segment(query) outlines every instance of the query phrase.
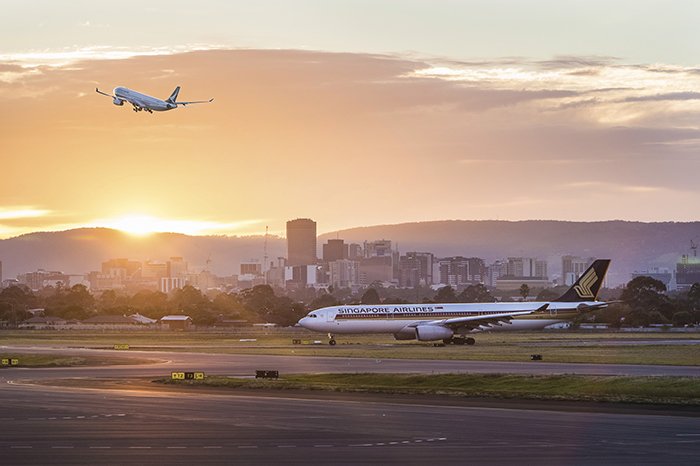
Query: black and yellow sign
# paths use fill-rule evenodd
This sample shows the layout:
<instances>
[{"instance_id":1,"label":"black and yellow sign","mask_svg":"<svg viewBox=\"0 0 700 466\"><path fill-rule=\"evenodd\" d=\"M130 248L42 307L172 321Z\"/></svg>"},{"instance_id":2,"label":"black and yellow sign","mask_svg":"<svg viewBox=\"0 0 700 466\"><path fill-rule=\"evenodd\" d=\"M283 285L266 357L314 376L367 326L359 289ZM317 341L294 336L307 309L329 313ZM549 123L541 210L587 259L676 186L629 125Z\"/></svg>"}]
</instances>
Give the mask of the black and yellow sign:
<instances>
[{"instance_id":1,"label":"black and yellow sign","mask_svg":"<svg viewBox=\"0 0 700 466\"><path fill-rule=\"evenodd\" d=\"M128 344L115 344L114 346L114 350L129 350L130 348Z\"/></svg>"},{"instance_id":2,"label":"black and yellow sign","mask_svg":"<svg viewBox=\"0 0 700 466\"><path fill-rule=\"evenodd\" d=\"M205 372L171 372L171 380L205 380Z\"/></svg>"}]
</instances>

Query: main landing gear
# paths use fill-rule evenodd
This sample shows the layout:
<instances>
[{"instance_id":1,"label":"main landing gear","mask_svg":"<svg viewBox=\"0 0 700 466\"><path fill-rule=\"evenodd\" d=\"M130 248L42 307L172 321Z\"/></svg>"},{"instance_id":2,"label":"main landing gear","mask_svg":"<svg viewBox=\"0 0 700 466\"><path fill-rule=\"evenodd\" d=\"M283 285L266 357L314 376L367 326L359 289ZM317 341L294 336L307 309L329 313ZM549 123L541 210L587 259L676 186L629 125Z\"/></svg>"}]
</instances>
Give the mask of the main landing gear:
<instances>
[{"instance_id":1,"label":"main landing gear","mask_svg":"<svg viewBox=\"0 0 700 466\"><path fill-rule=\"evenodd\" d=\"M335 346L337 342L336 341L333 334L329 333L328 335L329 339L329 345L331 346Z\"/></svg>"},{"instance_id":2,"label":"main landing gear","mask_svg":"<svg viewBox=\"0 0 700 466\"><path fill-rule=\"evenodd\" d=\"M452 336L454 337L443 339L443 343L446 344L465 345L474 345L475 343L475 339L471 337Z\"/></svg>"}]
</instances>

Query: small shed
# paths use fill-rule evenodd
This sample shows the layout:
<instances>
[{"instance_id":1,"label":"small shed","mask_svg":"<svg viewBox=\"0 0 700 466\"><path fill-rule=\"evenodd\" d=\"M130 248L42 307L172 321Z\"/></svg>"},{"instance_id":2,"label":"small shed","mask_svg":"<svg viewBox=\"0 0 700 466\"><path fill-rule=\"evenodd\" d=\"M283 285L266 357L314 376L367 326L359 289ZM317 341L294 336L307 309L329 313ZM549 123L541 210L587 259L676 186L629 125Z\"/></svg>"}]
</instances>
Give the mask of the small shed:
<instances>
[{"instance_id":1,"label":"small shed","mask_svg":"<svg viewBox=\"0 0 700 466\"><path fill-rule=\"evenodd\" d=\"M185 330L192 325L192 320L189 316L185 315L168 315L160 318L160 323L164 324L169 326L170 330Z\"/></svg>"}]
</instances>

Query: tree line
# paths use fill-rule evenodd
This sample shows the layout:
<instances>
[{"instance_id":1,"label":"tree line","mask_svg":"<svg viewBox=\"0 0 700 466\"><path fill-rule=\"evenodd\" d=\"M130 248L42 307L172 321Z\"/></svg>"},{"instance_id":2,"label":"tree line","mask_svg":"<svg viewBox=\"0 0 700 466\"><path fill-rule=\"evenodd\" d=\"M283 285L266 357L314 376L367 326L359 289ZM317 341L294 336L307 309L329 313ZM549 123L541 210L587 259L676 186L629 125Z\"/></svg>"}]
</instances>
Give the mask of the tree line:
<instances>
[{"instance_id":1,"label":"tree line","mask_svg":"<svg viewBox=\"0 0 700 466\"><path fill-rule=\"evenodd\" d=\"M293 325L310 310L342 304L470 303L495 302L495 298L483 284L470 285L458 292L451 285L433 291L429 286L410 289L386 288L374 283L360 295L353 295L349 289L333 289L323 290L303 289L287 294L268 285L260 285L238 292L205 294L190 285L166 294L158 291L142 290L130 295L108 290L96 297L84 286L46 288L35 293L24 286L11 286L0 291L0 320L12 327L32 316L28 309L44 308L45 315L58 317L68 320L81 320L98 315L130 315L136 313L155 319L171 314L188 314L196 325L215 325L226 320L238 320L252 323L269 322L284 326ZM581 320L607 323L613 326L647 326L651 324L666 324L680 326L700 324L700 284L695 283L686 294L669 295L663 283L650 277L636 277L625 286L613 304L602 310L581 315ZM535 296L538 301L551 301L561 294L561 289L543 289ZM528 296L522 288L519 293L524 300Z\"/></svg>"}]
</instances>

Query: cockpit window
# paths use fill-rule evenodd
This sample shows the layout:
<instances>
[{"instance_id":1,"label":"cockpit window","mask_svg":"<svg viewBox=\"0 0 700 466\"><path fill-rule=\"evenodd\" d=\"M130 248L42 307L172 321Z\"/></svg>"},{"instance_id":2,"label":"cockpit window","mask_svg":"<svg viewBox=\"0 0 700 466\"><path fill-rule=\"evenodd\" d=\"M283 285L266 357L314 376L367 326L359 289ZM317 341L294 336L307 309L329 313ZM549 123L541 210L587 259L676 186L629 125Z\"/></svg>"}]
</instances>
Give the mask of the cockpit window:
<instances>
[{"instance_id":1,"label":"cockpit window","mask_svg":"<svg viewBox=\"0 0 700 466\"><path fill-rule=\"evenodd\" d=\"M314 318L315 318L318 316L314 314L309 314L309 317Z\"/></svg>"}]
</instances>

